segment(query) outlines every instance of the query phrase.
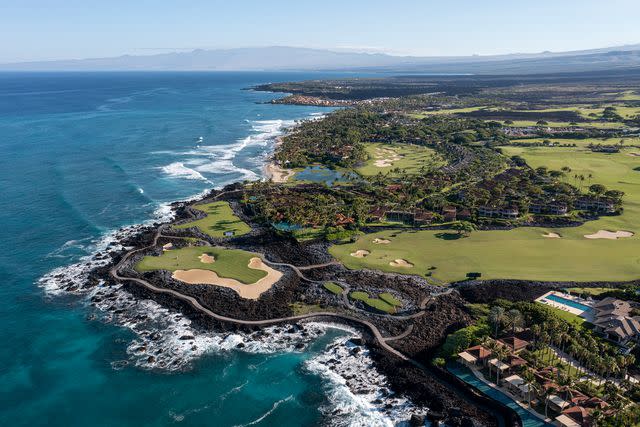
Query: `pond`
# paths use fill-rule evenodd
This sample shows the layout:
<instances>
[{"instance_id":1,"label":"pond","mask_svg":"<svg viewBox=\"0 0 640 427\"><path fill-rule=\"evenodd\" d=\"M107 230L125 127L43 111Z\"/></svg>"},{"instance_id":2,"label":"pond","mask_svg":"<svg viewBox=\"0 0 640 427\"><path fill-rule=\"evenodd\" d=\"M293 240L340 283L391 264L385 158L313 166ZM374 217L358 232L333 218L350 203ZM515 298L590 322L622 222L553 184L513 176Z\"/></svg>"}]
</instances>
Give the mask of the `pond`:
<instances>
[{"instance_id":1,"label":"pond","mask_svg":"<svg viewBox=\"0 0 640 427\"><path fill-rule=\"evenodd\" d=\"M337 182L346 182L361 179L357 174L353 172L330 169L320 165L316 165L314 166L310 166L295 174L294 180L305 181L316 183L323 183L330 186Z\"/></svg>"}]
</instances>

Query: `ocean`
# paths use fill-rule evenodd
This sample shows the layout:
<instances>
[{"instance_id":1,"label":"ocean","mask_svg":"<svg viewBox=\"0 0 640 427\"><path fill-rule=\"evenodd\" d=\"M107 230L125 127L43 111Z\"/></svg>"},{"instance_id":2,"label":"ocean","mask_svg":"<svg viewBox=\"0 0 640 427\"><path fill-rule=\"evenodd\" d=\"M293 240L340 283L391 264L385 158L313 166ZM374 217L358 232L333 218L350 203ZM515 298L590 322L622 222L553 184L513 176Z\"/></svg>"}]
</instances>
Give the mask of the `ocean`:
<instances>
[{"instance_id":1,"label":"ocean","mask_svg":"<svg viewBox=\"0 0 640 427\"><path fill-rule=\"evenodd\" d=\"M273 148L273 140L300 119L313 118L330 111L322 108L265 104L280 95L243 90L259 83L327 77L323 74L295 73L0 73L0 246L0 324L0 424L7 426L156 426L173 425L196 426L391 426L407 419L413 408L412 403L389 395L385 379L375 369L366 351L353 352L349 340L356 332L330 325L310 324L303 331L270 327L267 337L199 330L180 314L147 300L137 300L122 289L116 290L117 298L91 304L101 288L81 290L87 269L102 262L93 258L97 251L113 248L118 237L135 231L137 225L171 218L170 204L238 180L261 178L263 164ZM77 292L62 291L61 285L70 281L80 285ZM359 381L366 391L355 394L350 384Z\"/></svg>"}]
</instances>

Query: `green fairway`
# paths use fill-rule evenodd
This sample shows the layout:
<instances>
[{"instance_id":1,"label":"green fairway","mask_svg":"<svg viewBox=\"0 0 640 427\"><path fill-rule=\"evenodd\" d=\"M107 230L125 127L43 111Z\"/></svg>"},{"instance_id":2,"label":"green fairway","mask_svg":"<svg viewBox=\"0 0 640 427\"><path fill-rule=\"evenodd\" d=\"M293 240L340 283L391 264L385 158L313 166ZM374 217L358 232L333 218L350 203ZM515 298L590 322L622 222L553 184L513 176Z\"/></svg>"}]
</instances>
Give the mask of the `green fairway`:
<instances>
[{"instance_id":1,"label":"green fairway","mask_svg":"<svg viewBox=\"0 0 640 427\"><path fill-rule=\"evenodd\" d=\"M222 201L193 206L194 208L208 214L205 218L179 225L172 226L177 229L182 229L196 227L209 236L218 238L223 237L225 232L233 232L235 236L246 234L250 231L250 227L236 216L233 212L228 202Z\"/></svg>"},{"instance_id":2,"label":"green fairway","mask_svg":"<svg viewBox=\"0 0 640 427\"><path fill-rule=\"evenodd\" d=\"M537 125L537 121L531 120L515 120L507 126L514 127L534 127L538 126L555 128L553 127L566 127L575 126L587 128L607 129L618 128L622 128L626 126L623 123L613 122L599 122L595 121L589 122L581 122L574 124L570 122L551 121L547 121L547 124L543 125ZM504 124L504 121L498 121L500 122Z\"/></svg>"},{"instance_id":3,"label":"green fairway","mask_svg":"<svg viewBox=\"0 0 640 427\"><path fill-rule=\"evenodd\" d=\"M612 291L612 288L604 288L600 287L594 288L574 287L572 288L568 288L567 290L575 294L586 294L596 296L600 295L604 293Z\"/></svg>"},{"instance_id":4,"label":"green fairway","mask_svg":"<svg viewBox=\"0 0 640 427\"><path fill-rule=\"evenodd\" d=\"M388 302L380 298L370 298L368 293L360 291L355 291L350 293L349 297L352 299L361 301L367 305L378 310L391 314L396 312L396 305ZM391 294L384 294L389 296Z\"/></svg>"},{"instance_id":5,"label":"green fairway","mask_svg":"<svg viewBox=\"0 0 640 427\"><path fill-rule=\"evenodd\" d=\"M343 291L342 287L332 282L325 282L323 285L325 289L326 289L330 292L337 295L341 295Z\"/></svg>"},{"instance_id":6,"label":"green fairway","mask_svg":"<svg viewBox=\"0 0 640 427\"><path fill-rule=\"evenodd\" d=\"M539 138L517 139L512 139L512 143L534 144L541 143L544 141L548 141L551 143L561 145L572 145L574 144L578 147L588 147L590 144L595 145L618 145L622 140L622 147L636 146L640 146L640 138L636 137L621 137L619 138L595 138L573 139L549 138Z\"/></svg>"},{"instance_id":7,"label":"green fairway","mask_svg":"<svg viewBox=\"0 0 640 427\"><path fill-rule=\"evenodd\" d=\"M573 170L566 179L572 183L574 173L593 176L591 182L604 184L608 188L624 191L624 214L617 216L606 216L578 227L551 229L526 227L509 230L472 232L469 237L459 238L452 232L437 230L411 231L389 230L362 236L353 244L332 246L329 252L348 267L355 269L366 268L423 275L428 274L430 265L438 268L431 272L435 279L446 281L463 280L468 272L480 272L482 279L508 278L519 279L571 281L622 281L640 278L640 244L638 234L640 230L640 169L640 158L629 155L635 149L627 149L615 154L594 153L578 147L573 149L540 147L502 147L506 155L521 155L532 167L545 166L557 170L566 165ZM624 230L636 233L633 237L615 240L587 239L583 235L594 233L601 229L613 231ZM393 267L390 262L400 257L415 265L411 268ZM358 258L349 255L359 249L370 251L368 257ZM557 240L543 237L550 230L563 236ZM372 242L375 238L391 240L383 247Z\"/></svg>"},{"instance_id":8,"label":"green fairway","mask_svg":"<svg viewBox=\"0 0 640 427\"><path fill-rule=\"evenodd\" d=\"M422 168L427 171L444 164L444 162L436 152L429 148L417 145L407 144L393 144L371 143L366 145L366 151L368 155L368 159L364 165L355 169L359 174L367 176L375 175L379 173L395 175L394 169L398 168L408 174L415 174L420 173Z\"/></svg>"},{"instance_id":9,"label":"green fairway","mask_svg":"<svg viewBox=\"0 0 640 427\"><path fill-rule=\"evenodd\" d=\"M165 251L161 256L146 256L134 267L137 271L142 272L156 270L164 270L173 271L178 270L201 269L213 271L221 277L235 279L243 283L254 283L268 274L264 271L248 268L250 259L257 256L256 254L240 250L206 246L197 246ZM199 257L204 254L214 256L215 262L211 263L202 262Z\"/></svg>"},{"instance_id":10,"label":"green fairway","mask_svg":"<svg viewBox=\"0 0 640 427\"><path fill-rule=\"evenodd\" d=\"M422 111L418 112L409 114L409 116L415 118L420 119L432 115L454 114L461 113L466 113L480 110L486 108L485 106L475 106L473 107L460 108L448 109L434 110Z\"/></svg>"}]
</instances>

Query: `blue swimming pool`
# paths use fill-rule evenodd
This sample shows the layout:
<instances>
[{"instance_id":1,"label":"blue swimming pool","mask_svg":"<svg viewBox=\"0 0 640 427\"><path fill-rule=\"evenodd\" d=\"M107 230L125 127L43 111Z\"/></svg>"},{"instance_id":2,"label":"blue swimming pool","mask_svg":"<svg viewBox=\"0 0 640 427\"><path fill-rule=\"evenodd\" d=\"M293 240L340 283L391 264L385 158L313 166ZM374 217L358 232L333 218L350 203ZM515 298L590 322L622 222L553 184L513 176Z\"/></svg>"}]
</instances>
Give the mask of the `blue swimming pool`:
<instances>
[{"instance_id":1,"label":"blue swimming pool","mask_svg":"<svg viewBox=\"0 0 640 427\"><path fill-rule=\"evenodd\" d=\"M515 411L521 419L523 427L539 427L552 426L552 424L547 423L533 415L519 405L509 397L497 390L489 386L477 378L468 368L458 365L447 365L448 370L462 380L493 399L502 403Z\"/></svg>"},{"instance_id":2,"label":"blue swimming pool","mask_svg":"<svg viewBox=\"0 0 640 427\"><path fill-rule=\"evenodd\" d=\"M589 311L592 307L558 296L554 294L551 294L547 296L546 295L545 299L565 305L580 310L585 311Z\"/></svg>"}]
</instances>

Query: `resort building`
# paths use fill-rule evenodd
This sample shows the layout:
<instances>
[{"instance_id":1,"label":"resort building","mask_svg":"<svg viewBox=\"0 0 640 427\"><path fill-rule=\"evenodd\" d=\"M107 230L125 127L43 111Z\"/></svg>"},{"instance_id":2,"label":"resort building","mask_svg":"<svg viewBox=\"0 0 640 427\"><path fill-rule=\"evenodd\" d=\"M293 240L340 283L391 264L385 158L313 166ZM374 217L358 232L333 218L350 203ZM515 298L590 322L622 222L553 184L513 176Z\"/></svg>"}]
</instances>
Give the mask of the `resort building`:
<instances>
[{"instance_id":1,"label":"resort building","mask_svg":"<svg viewBox=\"0 0 640 427\"><path fill-rule=\"evenodd\" d=\"M575 203L575 208L579 210L584 210L598 212L611 213L615 212L615 206L614 202L605 198L599 199L593 197L585 196L578 199Z\"/></svg>"},{"instance_id":2,"label":"resort building","mask_svg":"<svg viewBox=\"0 0 640 427\"><path fill-rule=\"evenodd\" d=\"M529 212L536 214L561 215L566 215L568 211L568 208L566 204L556 203L532 203L529 207Z\"/></svg>"},{"instance_id":3,"label":"resort building","mask_svg":"<svg viewBox=\"0 0 640 427\"><path fill-rule=\"evenodd\" d=\"M608 339L622 345L627 345L631 343L640 341L640 316L631 317L631 312L632 308L629 302L610 297L604 299L593 305L596 312L594 321L595 329L602 334Z\"/></svg>"},{"instance_id":4,"label":"resort building","mask_svg":"<svg viewBox=\"0 0 640 427\"><path fill-rule=\"evenodd\" d=\"M502 344L508 347L513 353L517 354L523 350L526 349L529 344L529 342L518 338L514 336L503 338L498 340L498 343Z\"/></svg>"},{"instance_id":5,"label":"resort building","mask_svg":"<svg viewBox=\"0 0 640 427\"><path fill-rule=\"evenodd\" d=\"M478 209L478 215L481 217L497 218L508 219L517 219L519 212L518 208L512 207L506 207L506 208L486 206L480 206Z\"/></svg>"},{"instance_id":6,"label":"resort building","mask_svg":"<svg viewBox=\"0 0 640 427\"><path fill-rule=\"evenodd\" d=\"M458 354L459 358L459 362L466 366L472 367L481 366L486 366L492 351L481 345L477 345L466 349L466 350Z\"/></svg>"}]
</instances>

